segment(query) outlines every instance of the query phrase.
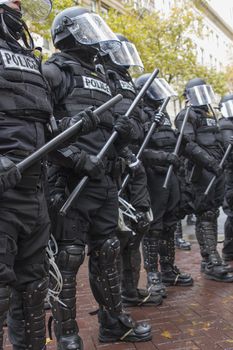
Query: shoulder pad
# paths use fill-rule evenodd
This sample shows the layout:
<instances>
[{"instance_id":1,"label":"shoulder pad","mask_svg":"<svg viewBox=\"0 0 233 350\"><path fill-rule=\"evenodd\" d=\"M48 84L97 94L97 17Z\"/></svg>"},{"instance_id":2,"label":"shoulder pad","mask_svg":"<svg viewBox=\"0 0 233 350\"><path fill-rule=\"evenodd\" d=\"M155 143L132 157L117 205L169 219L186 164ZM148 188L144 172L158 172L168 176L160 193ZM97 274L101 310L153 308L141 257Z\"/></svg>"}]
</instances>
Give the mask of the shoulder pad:
<instances>
[{"instance_id":1,"label":"shoulder pad","mask_svg":"<svg viewBox=\"0 0 233 350\"><path fill-rule=\"evenodd\" d=\"M53 88L54 88L60 85L62 81L62 73L60 69L55 64L48 62L46 62L46 63L42 65L42 72L44 76L48 82L50 87Z\"/></svg>"}]
</instances>

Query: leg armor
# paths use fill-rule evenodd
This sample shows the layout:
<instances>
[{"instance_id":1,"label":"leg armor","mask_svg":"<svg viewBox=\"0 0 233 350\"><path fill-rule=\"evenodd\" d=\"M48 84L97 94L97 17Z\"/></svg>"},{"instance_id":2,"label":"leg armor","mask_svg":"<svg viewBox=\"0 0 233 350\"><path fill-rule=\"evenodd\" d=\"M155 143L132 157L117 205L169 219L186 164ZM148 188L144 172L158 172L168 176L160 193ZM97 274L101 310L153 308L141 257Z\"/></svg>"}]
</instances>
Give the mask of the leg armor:
<instances>
[{"instance_id":1,"label":"leg armor","mask_svg":"<svg viewBox=\"0 0 233 350\"><path fill-rule=\"evenodd\" d=\"M35 281L27 285L25 290L13 290L12 297L8 317L8 331L10 340L13 345L13 350L24 350L22 349L31 350L29 349L38 350L44 350L46 341L45 317L44 304L44 300L47 294L49 281L47 277L39 281Z\"/></svg>"},{"instance_id":2,"label":"leg armor","mask_svg":"<svg viewBox=\"0 0 233 350\"><path fill-rule=\"evenodd\" d=\"M77 245L73 244L73 245L60 246L56 261L62 275L63 281L63 287L59 297L62 303L52 300L52 311L55 322L54 329L58 344L58 350L67 350L71 349L75 350L79 350L83 349L83 344L81 339L78 334L79 330L76 320L76 276L78 271L84 260L85 254L85 245Z\"/></svg>"},{"instance_id":3,"label":"leg armor","mask_svg":"<svg viewBox=\"0 0 233 350\"><path fill-rule=\"evenodd\" d=\"M228 216L225 223L224 228L225 237L222 252L223 259L226 261L233 261L233 217L230 217Z\"/></svg>"},{"instance_id":4,"label":"leg armor","mask_svg":"<svg viewBox=\"0 0 233 350\"><path fill-rule=\"evenodd\" d=\"M189 286L193 284L193 278L188 274L180 272L178 268L174 265L175 261L175 251L174 232L174 228L172 227L164 231L159 242L159 247L160 263L163 283L168 286L174 285L185 286Z\"/></svg>"},{"instance_id":5,"label":"leg armor","mask_svg":"<svg viewBox=\"0 0 233 350\"><path fill-rule=\"evenodd\" d=\"M200 233L202 237L203 241L203 245L205 250L208 255L208 261L203 268L206 278L224 282L233 282L233 276L229 273L227 267L223 263L221 258L217 250L217 218L219 214L219 210L211 210L213 211L208 211L199 216L200 222Z\"/></svg>"},{"instance_id":6,"label":"leg armor","mask_svg":"<svg viewBox=\"0 0 233 350\"><path fill-rule=\"evenodd\" d=\"M10 289L11 288L7 287L0 286L0 350L3 350L3 326L6 316L6 314L9 308L10 300Z\"/></svg>"},{"instance_id":7,"label":"leg armor","mask_svg":"<svg viewBox=\"0 0 233 350\"><path fill-rule=\"evenodd\" d=\"M191 250L191 246L190 242L186 241L183 237L182 223L180 219L177 223L175 234L175 245L178 249L187 250Z\"/></svg>"},{"instance_id":8,"label":"leg armor","mask_svg":"<svg viewBox=\"0 0 233 350\"><path fill-rule=\"evenodd\" d=\"M159 243L159 239L161 232L155 230L151 230L144 236L143 243L143 249L144 267L147 273L147 286L148 292L154 295L160 295L163 297L167 297L166 289L161 279L161 275L158 271L158 255Z\"/></svg>"},{"instance_id":9,"label":"leg armor","mask_svg":"<svg viewBox=\"0 0 233 350\"><path fill-rule=\"evenodd\" d=\"M133 322L129 315L123 313L121 300L120 281L119 273L117 267L116 261L120 251L120 242L115 236L106 240L98 250L96 249L91 252L89 263L90 279L90 283L94 297L100 305L99 316L100 329L99 338L100 342L105 342L126 341L130 342L141 341L146 341L151 339L151 327L145 323L136 324Z\"/></svg>"}]
</instances>

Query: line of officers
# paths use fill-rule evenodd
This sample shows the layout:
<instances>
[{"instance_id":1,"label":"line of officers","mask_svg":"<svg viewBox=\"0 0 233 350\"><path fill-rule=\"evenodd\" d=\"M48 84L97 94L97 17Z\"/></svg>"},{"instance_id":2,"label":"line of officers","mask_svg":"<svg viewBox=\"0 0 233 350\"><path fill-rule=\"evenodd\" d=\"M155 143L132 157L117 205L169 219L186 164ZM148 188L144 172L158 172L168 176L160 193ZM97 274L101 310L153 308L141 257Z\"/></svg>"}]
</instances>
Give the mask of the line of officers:
<instances>
[{"instance_id":1,"label":"line of officers","mask_svg":"<svg viewBox=\"0 0 233 350\"><path fill-rule=\"evenodd\" d=\"M57 241L56 263L62 276L63 284L59 299L50 299L58 350L84 350L76 319L76 277L85 256L85 247L88 246L90 287L98 305L99 337L100 342L125 342L151 341L151 326L144 322L134 322L122 306L159 305L167 295L166 285L191 286L194 281L189 274L181 272L175 265L174 231L178 220L191 212L196 214L196 233L201 255L201 270L206 278L222 282L233 282L231 267L224 261L233 259L232 227L233 213L233 158L231 153L226 163L224 175L220 162L233 134L233 95L224 95L219 104L222 115L219 121L211 105L214 99L212 88L199 78L190 79L184 90L185 108L176 116L174 129L167 111L159 112L164 100L176 94L164 79L156 78L147 90L143 99L129 118L124 117L137 93L148 80L151 74L143 74L133 82L129 69L143 69L143 65L134 45L121 35L115 35L99 15L79 7L67 8L55 17L51 30L53 42L57 51L42 66L40 57L35 53L33 41L22 16L45 17L53 6L49 0L18 1L0 0L0 9L0 191L0 349L4 349L3 325L7 316L8 335L14 350L30 349L39 350L46 349L44 301L49 287L53 289L54 279L49 279L49 265L46 250L51 232ZM76 136L62 144L43 161L37 162L21 174L15 165L44 145L56 132L60 133L82 119L82 125ZM223 200L227 215L226 234L223 251L224 262L217 252L217 220ZM65 217L59 216L59 210L79 182L86 174L89 180ZM119 93L123 95L123 100L97 117L92 111ZM141 260L139 247L141 242L145 269L147 274L147 284L144 289L138 289ZM106 143L114 130L118 136L102 160L97 155ZM153 122L156 126L139 161L136 155ZM181 127L184 131L179 157L174 152ZM130 180L119 198L118 194L125 174L130 174ZM169 165L174 167L166 190L163 185ZM205 189L215 174L216 180L208 195L204 196ZM190 105L188 120L184 126L184 117ZM57 129L50 122L52 114L56 120Z\"/></svg>"}]
</instances>

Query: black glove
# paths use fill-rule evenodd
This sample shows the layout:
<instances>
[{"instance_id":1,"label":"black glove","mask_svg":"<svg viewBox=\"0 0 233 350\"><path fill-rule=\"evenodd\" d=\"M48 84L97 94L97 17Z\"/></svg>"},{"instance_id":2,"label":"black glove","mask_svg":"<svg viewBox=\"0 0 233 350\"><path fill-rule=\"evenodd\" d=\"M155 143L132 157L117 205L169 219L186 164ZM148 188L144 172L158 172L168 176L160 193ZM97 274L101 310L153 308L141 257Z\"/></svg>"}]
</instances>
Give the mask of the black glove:
<instances>
[{"instance_id":1,"label":"black glove","mask_svg":"<svg viewBox=\"0 0 233 350\"><path fill-rule=\"evenodd\" d=\"M125 140L130 142L132 135L132 126L129 119L125 116L121 116L119 117L118 117L114 126L114 128L118 133L118 135L121 140Z\"/></svg>"},{"instance_id":2,"label":"black glove","mask_svg":"<svg viewBox=\"0 0 233 350\"><path fill-rule=\"evenodd\" d=\"M21 179L21 175L15 164L8 158L4 156L1 156L0 159L0 194L4 193L6 191L11 188L14 188L16 185Z\"/></svg>"},{"instance_id":3,"label":"black glove","mask_svg":"<svg viewBox=\"0 0 233 350\"><path fill-rule=\"evenodd\" d=\"M178 156L173 153L168 153L167 155L167 159L168 163L172 165L177 169L180 167L180 160Z\"/></svg>"},{"instance_id":4,"label":"black glove","mask_svg":"<svg viewBox=\"0 0 233 350\"><path fill-rule=\"evenodd\" d=\"M98 157L94 155L90 155L84 151L82 151L75 167L75 171L76 173L80 173L80 172L88 176L93 179L94 178L100 178L102 175L104 171L104 165L102 161Z\"/></svg>"},{"instance_id":5,"label":"black glove","mask_svg":"<svg viewBox=\"0 0 233 350\"><path fill-rule=\"evenodd\" d=\"M163 125L165 118L165 114L161 112L159 112L155 114L154 118L154 122L155 122L157 127L161 126L162 125Z\"/></svg>"},{"instance_id":6,"label":"black glove","mask_svg":"<svg viewBox=\"0 0 233 350\"><path fill-rule=\"evenodd\" d=\"M210 161L206 166L206 169L211 172L218 177L223 174L223 169L220 167L218 162L214 160Z\"/></svg>"},{"instance_id":7,"label":"black glove","mask_svg":"<svg viewBox=\"0 0 233 350\"><path fill-rule=\"evenodd\" d=\"M53 195L52 194L50 202L52 207L57 210L60 210L63 205L65 202L67 198L66 194L65 193L64 189L62 189L56 188Z\"/></svg>"},{"instance_id":8,"label":"black glove","mask_svg":"<svg viewBox=\"0 0 233 350\"><path fill-rule=\"evenodd\" d=\"M63 131L77 123L78 121L82 120L82 124L80 127L80 133L82 134L86 134L90 132L95 130L98 126L99 122L99 120L98 116L94 115L93 112L92 107L89 107L77 115L72 117L73 118L64 118L60 121L59 126L60 130Z\"/></svg>"},{"instance_id":9,"label":"black glove","mask_svg":"<svg viewBox=\"0 0 233 350\"><path fill-rule=\"evenodd\" d=\"M148 232L150 225L150 221L149 217L148 212L141 211L137 211L136 213L136 217L137 223L135 223L134 228L137 234L138 233L144 233Z\"/></svg>"}]
</instances>

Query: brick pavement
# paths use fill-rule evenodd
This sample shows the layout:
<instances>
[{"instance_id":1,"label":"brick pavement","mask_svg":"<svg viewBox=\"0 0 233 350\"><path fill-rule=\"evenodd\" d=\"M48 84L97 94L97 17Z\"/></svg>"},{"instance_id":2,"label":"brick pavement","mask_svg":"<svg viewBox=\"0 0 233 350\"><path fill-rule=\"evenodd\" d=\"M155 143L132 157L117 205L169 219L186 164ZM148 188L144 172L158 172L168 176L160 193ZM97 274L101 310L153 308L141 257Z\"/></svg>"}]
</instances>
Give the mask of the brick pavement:
<instances>
[{"instance_id":1,"label":"brick pavement","mask_svg":"<svg viewBox=\"0 0 233 350\"><path fill-rule=\"evenodd\" d=\"M187 272L192 272L195 281L194 286L185 288L177 287L170 287L168 290L168 296L160 307L143 307L131 309L135 319L140 320L147 320L152 324L153 332L153 338L151 342L129 344L125 343L109 344L100 344L98 341L98 331L97 316L89 316L89 312L95 310L97 306L91 294L87 274L87 259L81 270L78 279L78 318L80 330L80 334L84 340L85 350L184 350L192 350L196 349L211 350L228 350L233 349L233 284L220 283L204 279L200 273L200 258L197 244L193 244L191 252L177 251L177 265ZM47 350L56 350L55 339L48 344ZM140 281L141 287L145 282L145 274L142 270L142 277ZM10 350L11 348L7 339L4 350Z\"/></svg>"}]
</instances>

